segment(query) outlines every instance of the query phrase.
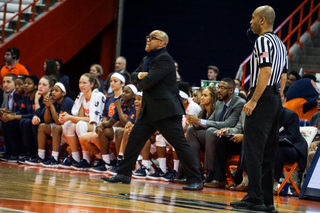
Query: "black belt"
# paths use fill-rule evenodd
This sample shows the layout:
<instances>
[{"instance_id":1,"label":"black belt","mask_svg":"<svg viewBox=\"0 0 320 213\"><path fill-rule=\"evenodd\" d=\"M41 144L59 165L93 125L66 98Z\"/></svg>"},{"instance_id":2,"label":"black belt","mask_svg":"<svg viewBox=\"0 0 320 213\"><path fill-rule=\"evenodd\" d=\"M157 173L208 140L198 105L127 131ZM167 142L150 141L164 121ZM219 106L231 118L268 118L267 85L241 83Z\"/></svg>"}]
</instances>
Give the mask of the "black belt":
<instances>
[{"instance_id":1,"label":"black belt","mask_svg":"<svg viewBox=\"0 0 320 213\"><path fill-rule=\"evenodd\" d=\"M265 90L266 91L271 91L272 90L276 92L279 92L281 88L280 89L280 84L276 83L278 84L275 84L271 86L267 86ZM252 87L249 89L250 93L253 93L255 91L256 87Z\"/></svg>"}]
</instances>

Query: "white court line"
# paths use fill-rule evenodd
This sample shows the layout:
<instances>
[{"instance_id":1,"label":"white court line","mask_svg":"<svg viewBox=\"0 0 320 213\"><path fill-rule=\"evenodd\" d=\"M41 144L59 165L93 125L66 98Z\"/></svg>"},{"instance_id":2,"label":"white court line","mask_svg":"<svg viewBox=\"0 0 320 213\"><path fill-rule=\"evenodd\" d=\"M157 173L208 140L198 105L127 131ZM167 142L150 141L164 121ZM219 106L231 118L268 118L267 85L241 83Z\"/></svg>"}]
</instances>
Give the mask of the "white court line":
<instances>
[{"instance_id":1,"label":"white court line","mask_svg":"<svg viewBox=\"0 0 320 213\"><path fill-rule=\"evenodd\" d=\"M15 212L30 213L36 213L34 212L27 211L21 210L20 210L9 208L0 207L0 210L5 210Z\"/></svg>"},{"instance_id":2,"label":"white court line","mask_svg":"<svg viewBox=\"0 0 320 213\"><path fill-rule=\"evenodd\" d=\"M88 207L94 207L108 209L113 210L111 209L118 210L135 211L137 211L149 213L156 213L153 211L140 210L125 208L120 208L114 207L102 206L86 204L81 204L69 203L51 202L46 201L28 200L23 199L7 198L0 198L0 200L6 200L23 201L30 202L47 203L52 204L65 205L69 205L79 207L79 206ZM37 212L32 212L20 210L15 210L16 212L29 213L35 213ZM11 210L13 211L15 209L8 209L1 207L0 206L0 210L2 209L7 210Z\"/></svg>"}]
</instances>

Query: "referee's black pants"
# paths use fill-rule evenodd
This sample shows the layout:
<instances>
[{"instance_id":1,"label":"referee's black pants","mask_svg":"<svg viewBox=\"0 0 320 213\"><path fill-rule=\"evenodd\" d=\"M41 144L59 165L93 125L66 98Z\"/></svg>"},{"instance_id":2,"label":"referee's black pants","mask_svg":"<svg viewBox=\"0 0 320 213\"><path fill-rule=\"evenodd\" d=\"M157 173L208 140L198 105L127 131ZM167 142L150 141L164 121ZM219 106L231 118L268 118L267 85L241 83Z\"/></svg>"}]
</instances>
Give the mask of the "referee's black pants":
<instances>
[{"instance_id":1,"label":"referee's black pants","mask_svg":"<svg viewBox=\"0 0 320 213\"><path fill-rule=\"evenodd\" d=\"M280 96L278 92L276 92L272 86L268 86L263 93L251 115L246 117L244 129L244 151L247 170L249 181L247 194L242 200L258 205L262 204L269 205L273 204L273 172L275 156L278 144L279 127L279 123L281 116L281 109L282 109ZM252 90L249 99L252 97L253 92Z\"/></svg>"},{"instance_id":2,"label":"referee's black pants","mask_svg":"<svg viewBox=\"0 0 320 213\"><path fill-rule=\"evenodd\" d=\"M200 171L197 169L194 152L191 148L187 142L183 132L181 120L183 116L174 116L159 120L154 122L150 120L145 113L134 125L129 136L124 155L124 160L121 162L116 170L118 174L122 174L127 176L131 176L135 163L140 152L143 147L148 139L158 130L170 144L174 147L178 157L184 169L186 177L187 177L188 183L200 183L202 180Z\"/></svg>"}]
</instances>

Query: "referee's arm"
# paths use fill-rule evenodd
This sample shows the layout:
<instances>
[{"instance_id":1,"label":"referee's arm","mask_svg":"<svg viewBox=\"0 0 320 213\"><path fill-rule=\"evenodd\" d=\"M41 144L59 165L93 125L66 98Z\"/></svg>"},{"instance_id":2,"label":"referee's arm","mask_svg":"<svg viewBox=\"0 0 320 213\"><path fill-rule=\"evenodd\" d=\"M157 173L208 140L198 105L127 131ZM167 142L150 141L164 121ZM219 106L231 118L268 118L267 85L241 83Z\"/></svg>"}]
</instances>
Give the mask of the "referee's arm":
<instances>
[{"instance_id":1,"label":"referee's arm","mask_svg":"<svg viewBox=\"0 0 320 213\"><path fill-rule=\"evenodd\" d=\"M271 68L270 66L266 66L264 67L260 67L260 72L258 77L258 81L253 95L250 101L245 104L243 108L244 113L248 116L250 116L255 108L257 103L268 84L269 80L271 76Z\"/></svg>"}]
</instances>

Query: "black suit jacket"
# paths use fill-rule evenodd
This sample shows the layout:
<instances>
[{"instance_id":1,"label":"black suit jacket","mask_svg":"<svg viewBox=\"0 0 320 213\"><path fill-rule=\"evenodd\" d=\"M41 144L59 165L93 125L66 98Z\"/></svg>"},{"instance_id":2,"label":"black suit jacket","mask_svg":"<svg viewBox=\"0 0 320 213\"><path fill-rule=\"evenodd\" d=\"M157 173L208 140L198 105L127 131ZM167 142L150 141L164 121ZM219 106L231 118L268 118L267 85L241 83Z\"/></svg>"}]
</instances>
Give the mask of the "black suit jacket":
<instances>
[{"instance_id":1,"label":"black suit jacket","mask_svg":"<svg viewBox=\"0 0 320 213\"><path fill-rule=\"evenodd\" d=\"M299 152L300 156L298 161L301 172L305 169L307 161L307 155L308 145L304 138L303 137L300 132L299 119L298 115L293 111L286 108L283 108L281 121L279 126L284 128L279 134L279 137L280 143L289 143Z\"/></svg>"},{"instance_id":2,"label":"black suit jacket","mask_svg":"<svg viewBox=\"0 0 320 213\"><path fill-rule=\"evenodd\" d=\"M163 48L156 52L149 66L145 68L147 56L143 58L142 62L138 68L133 72L131 77L133 81L137 81L139 91L143 91L142 105L140 114L139 115L139 119L143 116L147 116L151 121L155 121L177 115L184 115L184 110L181 98L180 99L178 86L176 80L176 73L173 59L167 52L166 48ZM148 72L147 76L146 76L140 81L137 76L139 72Z\"/></svg>"}]
</instances>

